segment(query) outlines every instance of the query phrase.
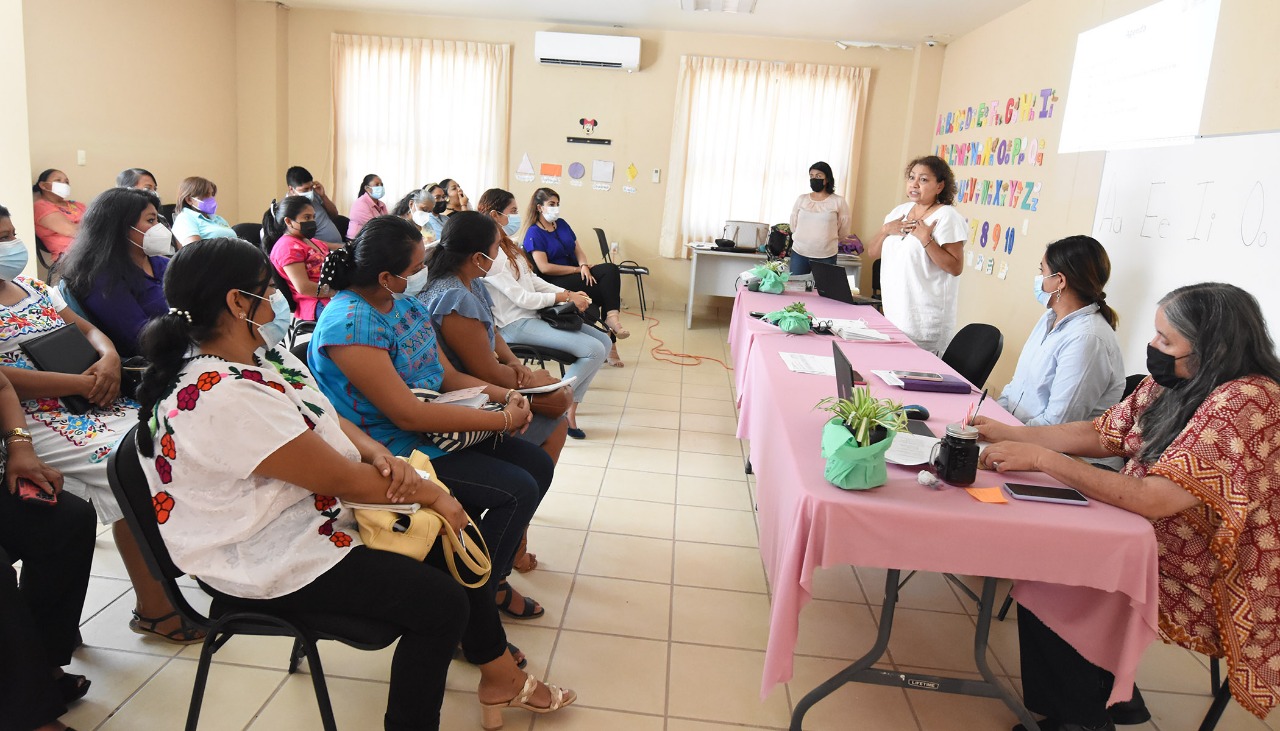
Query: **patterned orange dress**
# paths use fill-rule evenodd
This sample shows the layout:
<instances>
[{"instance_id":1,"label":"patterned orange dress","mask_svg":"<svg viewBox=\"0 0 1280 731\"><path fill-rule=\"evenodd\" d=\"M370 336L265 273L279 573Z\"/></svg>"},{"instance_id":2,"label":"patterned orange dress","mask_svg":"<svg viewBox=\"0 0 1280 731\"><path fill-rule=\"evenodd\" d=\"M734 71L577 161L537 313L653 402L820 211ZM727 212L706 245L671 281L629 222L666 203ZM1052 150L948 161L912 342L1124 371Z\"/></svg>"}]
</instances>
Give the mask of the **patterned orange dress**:
<instances>
[{"instance_id":1,"label":"patterned orange dress","mask_svg":"<svg viewBox=\"0 0 1280 731\"><path fill-rule=\"evenodd\" d=\"M1174 482L1200 500L1201 505L1152 522L1159 548L1159 630L1164 640L1210 656L1227 658L1231 694L1244 707L1262 719L1280 700L1280 524L1280 387L1270 378L1251 376L1224 383L1195 411L1190 422L1154 463L1145 464L1137 459L1143 440L1139 417L1164 390L1148 377L1129 397L1094 420L1105 447L1128 460L1122 473L1135 477L1158 475Z\"/></svg>"}]
</instances>

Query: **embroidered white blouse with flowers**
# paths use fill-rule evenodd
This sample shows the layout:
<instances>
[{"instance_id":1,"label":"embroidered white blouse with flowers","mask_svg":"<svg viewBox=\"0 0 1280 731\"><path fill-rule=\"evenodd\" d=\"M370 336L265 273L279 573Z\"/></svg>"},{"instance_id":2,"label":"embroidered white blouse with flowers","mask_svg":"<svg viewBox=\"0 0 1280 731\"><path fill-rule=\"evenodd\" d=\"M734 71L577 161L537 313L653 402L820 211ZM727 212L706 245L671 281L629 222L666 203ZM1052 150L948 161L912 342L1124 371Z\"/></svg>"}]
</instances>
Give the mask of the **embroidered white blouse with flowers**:
<instances>
[{"instance_id":1,"label":"embroidered white blouse with flowers","mask_svg":"<svg viewBox=\"0 0 1280 731\"><path fill-rule=\"evenodd\" d=\"M224 594L253 599L275 598L300 589L338 563L359 540L354 518L335 498L315 494L299 486L253 474L261 462L309 428L347 458L358 462L359 451L343 432L334 407L316 387L307 368L287 351L272 349L255 353L256 367L233 363L210 355L191 358L170 391L158 402L149 424L154 440L154 458L142 457L161 533L176 565Z\"/></svg>"}]
</instances>

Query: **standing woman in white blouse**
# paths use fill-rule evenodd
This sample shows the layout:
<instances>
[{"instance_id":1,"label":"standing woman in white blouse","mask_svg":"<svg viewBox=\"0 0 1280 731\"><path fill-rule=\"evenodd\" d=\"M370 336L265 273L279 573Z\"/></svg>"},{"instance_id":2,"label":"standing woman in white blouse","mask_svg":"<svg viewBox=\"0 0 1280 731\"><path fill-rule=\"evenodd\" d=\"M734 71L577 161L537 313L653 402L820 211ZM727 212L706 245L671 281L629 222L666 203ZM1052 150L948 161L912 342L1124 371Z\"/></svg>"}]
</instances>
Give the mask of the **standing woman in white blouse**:
<instances>
[{"instance_id":1,"label":"standing woman in white blouse","mask_svg":"<svg viewBox=\"0 0 1280 731\"><path fill-rule=\"evenodd\" d=\"M811 260L835 265L839 238L850 229L851 221L850 207L843 197L835 193L835 183L832 170L826 162L818 161L809 168L809 184L812 192L801 195L796 201L790 216L793 245L790 257L790 272L794 275L805 275L811 272Z\"/></svg>"},{"instance_id":2,"label":"standing woman in white blouse","mask_svg":"<svg viewBox=\"0 0 1280 731\"><path fill-rule=\"evenodd\" d=\"M906 191L909 201L896 207L886 216L884 225L873 240L867 243L865 252L868 259L881 258L881 284L884 315L922 349L941 354L949 343L955 329L960 274L963 266L963 246L968 234L967 220L952 206L956 191L954 176L948 164L936 155L914 159L906 168Z\"/></svg>"}]
</instances>

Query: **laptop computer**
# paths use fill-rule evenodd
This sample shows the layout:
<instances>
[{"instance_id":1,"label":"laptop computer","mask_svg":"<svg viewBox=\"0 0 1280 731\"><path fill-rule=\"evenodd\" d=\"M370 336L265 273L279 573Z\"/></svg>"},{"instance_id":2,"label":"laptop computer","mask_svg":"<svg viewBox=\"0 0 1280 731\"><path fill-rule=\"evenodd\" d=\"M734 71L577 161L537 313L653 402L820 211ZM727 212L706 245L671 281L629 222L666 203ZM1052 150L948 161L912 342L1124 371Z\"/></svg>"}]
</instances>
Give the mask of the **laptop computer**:
<instances>
[{"instance_id":1,"label":"laptop computer","mask_svg":"<svg viewBox=\"0 0 1280 731\"><path fill-rule=\"evenodd\" d=\"M851 399L855 385L866 385L866 382L860 374L853 369L849 360L837 343L834 339L832 343L834 364L837 386L837 396L842 399Z\"/></svg>"},{"instance_id":2,"label":"laptop computer","mask_svg":"<svg viewBox=\"0 0 1280 731\"><path fill-rule=\"evenodd\" d=\"M847 271L842 266L813 261L811 265L812 275L819 295L831 299L848 304L861 305L871 305L876 302L872 299L854 296L849 285Z\"/></svg>"}]
</instances>

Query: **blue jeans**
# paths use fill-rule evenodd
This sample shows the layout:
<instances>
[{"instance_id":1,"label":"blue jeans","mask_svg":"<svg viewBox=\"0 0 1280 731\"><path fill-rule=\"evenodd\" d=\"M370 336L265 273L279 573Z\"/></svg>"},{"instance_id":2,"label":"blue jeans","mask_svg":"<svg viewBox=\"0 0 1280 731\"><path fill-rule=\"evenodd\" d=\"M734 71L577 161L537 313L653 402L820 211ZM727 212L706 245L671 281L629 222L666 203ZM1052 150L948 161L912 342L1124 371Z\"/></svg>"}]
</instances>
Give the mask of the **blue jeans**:
<instances>
[{"instance_id":1,"label":"blue jeans","mask_svg":"<svg viewBox=\"0 0 1280 731\"><path fill-rule=\"evenodd\" d=\"M837 259L835 255L819 258L812 258L806 257L797 253L793 250L789 255L790 274L795 275L806 275L811 273L811 268L810 263L815 261L834 265Z\"/></svg>"},{"instance_id":2,"label":"blue jeans","mask_svg":"<svg viewBox=\"0 0 1280 731\"><path fill-rule=\"evenodd\" d=\"M504 342L546 347L563 351L575 356L578 360L566 367L565 376L576 376L577 380L573 385L575 402L581 402L595 376L603 365L612 347L612 342L607 334L586 324L578 331L567 331L555 329L536 316L515 321L499 329Z\"/></svg>"}]
</instances>

